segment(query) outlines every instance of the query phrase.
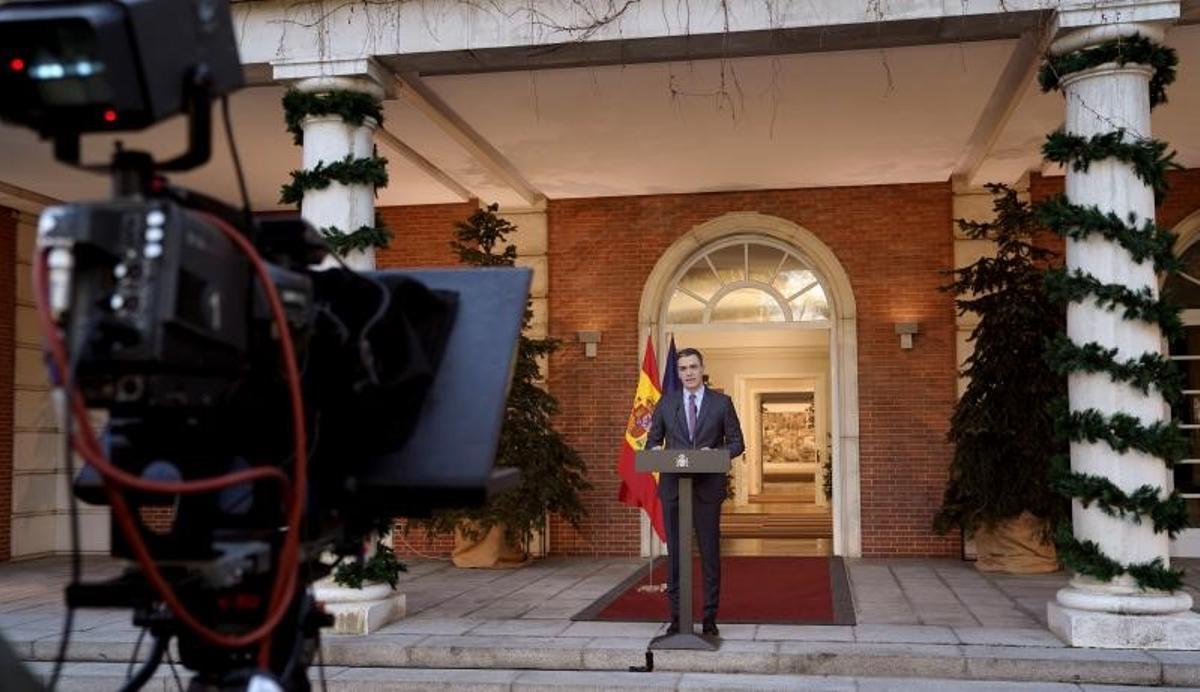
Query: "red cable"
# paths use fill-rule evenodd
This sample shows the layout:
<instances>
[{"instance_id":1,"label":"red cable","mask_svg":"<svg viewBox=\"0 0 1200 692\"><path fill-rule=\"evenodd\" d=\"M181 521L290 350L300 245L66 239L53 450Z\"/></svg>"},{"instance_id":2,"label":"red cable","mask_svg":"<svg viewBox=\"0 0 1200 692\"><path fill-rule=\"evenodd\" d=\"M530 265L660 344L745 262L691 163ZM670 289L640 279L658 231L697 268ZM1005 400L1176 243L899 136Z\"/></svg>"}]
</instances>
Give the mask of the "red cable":
<instances>
[{"instance_id":1,"label":"red cable","mask_svg":"<svg viewBox=\"0 0 1200 692\"><path fill-rule=\"evenodd\" d=\"M79 431L73 443L79 453L102 474L114 515L150 585L181 622L208 643L227 648L240 648L260 640L259 666L269 668L271 634L286 613L297 580L300 527L306 494L307 458L305 422L300 380L294 350L283 307L265 264L251 243L221 217L201 212L196 212L216 225L249 259L264 290L277 325L281 354L291 397L295 462L291 501L288 506L287 531L281 551L266 619L258 628L241 635L229 635L210 629L189 612L160 573L139 532L127 503L117 486L148 492L175 494L207 492L261 478L279 479L288 490L288 477L279 468L261 467L194 481L165 482L142 479L112 465L98 445L82 397L76 388L70 392L70 415L77 419ZM63 343L49 310L47 295L48 263L45 250L36 259L33 280L38 312L53 361L63 375L67 373L68 363Z\"/></svg>"}]
</instances>

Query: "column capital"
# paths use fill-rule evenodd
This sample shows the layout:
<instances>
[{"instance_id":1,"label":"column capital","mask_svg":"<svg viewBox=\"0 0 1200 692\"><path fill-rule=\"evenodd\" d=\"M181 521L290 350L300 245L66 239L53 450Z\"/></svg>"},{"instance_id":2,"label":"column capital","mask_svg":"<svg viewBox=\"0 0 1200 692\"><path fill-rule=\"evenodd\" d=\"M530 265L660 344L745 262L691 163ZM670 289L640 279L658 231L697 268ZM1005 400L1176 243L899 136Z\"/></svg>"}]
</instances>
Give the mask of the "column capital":
<instances>
[{"instance_id":1,"label":"column capital","mask_svg":"<svg viewBox=\"0 0 1200 692\"><path fill-rule=\"evenodd\" d=\"M1158 22L1173 23L1179 19L1181 10L1179 0L1074 0L1062 4L1055 15L1056 29L1063 30L1126 24ZM1118 35L1109 35L1104 38L1114 38Z\"/></svg>"},{"instance_id":2,"label":"column capital","mask_svg":"<svg viewBox=\"0 0 1200 692\"><path fill-rule=\"evenodd\" d=\"M1138 23L1128 22L1091 26L1077 29L1063 35L1051 44L1049 51L1052 55L1060 55L1087 48L1118 38L1128 38L1139 35L1158 43L1163 43L1166 27L1165 23Z\"/></svg>"},{"instance_id":3,"label":"column capital","mask_svg":"<svg viewBox=\"0 0 1200 692\"><path fill-rule=\"evenodd\" d=\"M346 90L364 92L381 99L391 95L394 79L389 71L371 57L312 61L280 61L271 64L274 79L283 82L291 82L298 90L310 92L337 90Z\"/></svg>"}]
</instances>

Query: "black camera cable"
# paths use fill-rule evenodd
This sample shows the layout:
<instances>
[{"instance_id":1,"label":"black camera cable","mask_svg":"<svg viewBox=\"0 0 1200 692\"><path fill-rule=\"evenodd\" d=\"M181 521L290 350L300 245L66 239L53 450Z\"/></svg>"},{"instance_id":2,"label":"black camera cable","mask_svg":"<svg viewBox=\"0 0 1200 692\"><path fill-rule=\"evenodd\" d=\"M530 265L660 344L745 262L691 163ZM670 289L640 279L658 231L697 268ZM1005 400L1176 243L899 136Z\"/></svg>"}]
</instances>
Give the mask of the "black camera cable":
<instances>
[{"instance_id":1,"label":"black camera cable","mask_svg":"<svg viewBox=\"0 0 1200 692\"><path fill-rule=\"evenodd\" d=\"M71 546L70 555L70 581L65 593L69 595L64 599L66 608L60 641L48 687L52 691L56 687L65 663L73 628L75 607L69 596L71 590L78 587L82 579L82 559L80 543L80 529L78 505L72 486L75 476L73 438L73 417L70 405L71 394L74 390L75 372L78 366L81 349L76 349L76 353L70 354L67 371L58 373L62 396L64 447L64 461L67 485L69 533ZM90 339L97 325L97 320L89 320L84 337ZM69 343L70 334L65 334L63 339Z\"/></svg>"},{"instance_id":2,"label":"black camera cable","mask_svg":"<svg viewBox=\"0 0 1200 692\"><path fill-rule=\"evenodd\" d=\"M126 682L132 679L133 675L134 667L138 659L142 643L148 631L149 627L142 627L140 631L137 639L126 670Z\"/></svg>"},{"instance_id":3,"label":"black camera cable","mask_svg":"<svg viewBox=\"0 0 1200 692\"><path fill-rule=\"evenodd\" d=\"M238 185L243 204L243 221L248 233L253 227L253 223L250 199L238 150L235 142L231 120L228 95L222 95L221 104L223 123L235 170Z\"/></svg>"},{"instance_id":4,"label":"black camera cable","mask_svg":"<svg viewBox=\"0 0 1200 692\"><path fill-rule=\"evenodd\" d=\"M120 692L135 692L143 687L149 680L160 665L164 655L170 656L168 650L169 638L155 636L153 646L147 659L132 678L128 679L125 684L120 688ZM143 634L147 631L143 628ZM141 639L139 636L139 646Z\"/></svg>"},{"instance_id":5,"label":"black camera cable","mask_svg":"<svg viewBox=\"0 0 1200 692\"><path fill-rule=\"evenodd\" d=\"M184 692L184 687L176 666L175 661L171 653L169 647L166 650L166 657L170 671L176 684L177 688L180 692Z\"/></svg>"}]
</instances>

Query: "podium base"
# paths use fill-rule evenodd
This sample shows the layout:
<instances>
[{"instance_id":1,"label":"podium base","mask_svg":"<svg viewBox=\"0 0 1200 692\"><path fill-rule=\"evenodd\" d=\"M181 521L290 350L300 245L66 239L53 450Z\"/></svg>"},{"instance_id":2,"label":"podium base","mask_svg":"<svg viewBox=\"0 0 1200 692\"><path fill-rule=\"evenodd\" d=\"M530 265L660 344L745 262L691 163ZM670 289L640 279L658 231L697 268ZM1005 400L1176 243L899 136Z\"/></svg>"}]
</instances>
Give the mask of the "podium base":
<instances>
[{"instance_id":1,"label":"podium base","mask_svg":"<svg viewBox=\"0 0 1200 692\"><path fill-rule=\"evenodd\" d=\"M694 633L681 632L675 634L661 635L651 640L648 648L652 650L686 650L715 651L719 649L720 643L719 637L708 635L698 635Z\"/></svg>"}]
</instances>

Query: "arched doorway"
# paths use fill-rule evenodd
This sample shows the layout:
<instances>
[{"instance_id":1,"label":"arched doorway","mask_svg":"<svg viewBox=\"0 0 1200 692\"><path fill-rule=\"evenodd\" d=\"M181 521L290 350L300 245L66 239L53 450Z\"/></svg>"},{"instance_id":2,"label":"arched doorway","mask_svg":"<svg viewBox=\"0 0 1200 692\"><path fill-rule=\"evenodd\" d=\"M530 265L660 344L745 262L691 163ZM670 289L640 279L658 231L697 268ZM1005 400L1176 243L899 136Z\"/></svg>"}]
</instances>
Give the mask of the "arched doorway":
<instances>
[{"instance_id":1,"label":"arched doorway","mask_svg":"<svg viewBox=\"0 0 1200 692\"><path fill-rule=\"evenodd\" d=\"M1168 348L1171 359L1179 365L1185 376L1184 395L1172 412L1189 440L1186 456L1174 465L1171 474L1172 487L1185 498L1192 527L1200 526L1200 210L1185 219L1173 229L1177 236L1176 253L1181 262L1181 270L1166 277L1162 291L1174 304L1182 308L1183 334L1169 343ZM1171 555L1178 557L1200 557L1200 528L1191 528L1181 532L1171 544Z\"/></svg>"},{"instance_id":2,"label":"arched doorway","mask_svg":"<svg viewBox=\"0 0 1200 692\"><path fill-rule=\"evenodd\" d=\"M803 493L805 503L825 510L832 537L826 549L838 555L857 556L862 552L859 512L857 359L854 299L846 273L828 247L807 230L787 220L755 213L729 213L693 228L666 251L655 266L643 292L639 317L642 336L652 335L662 359L672 333L680 346L695 346L704 351L712 384L734 397L747 439L748 453L735 468L731 512L773 513L762 505L786 505ZM643 531L643 551L650 549L650 531ZM828 500L822 480L829 474ZM769 520L760 529L771 533Z\"/></svg>"}]
</instances>

